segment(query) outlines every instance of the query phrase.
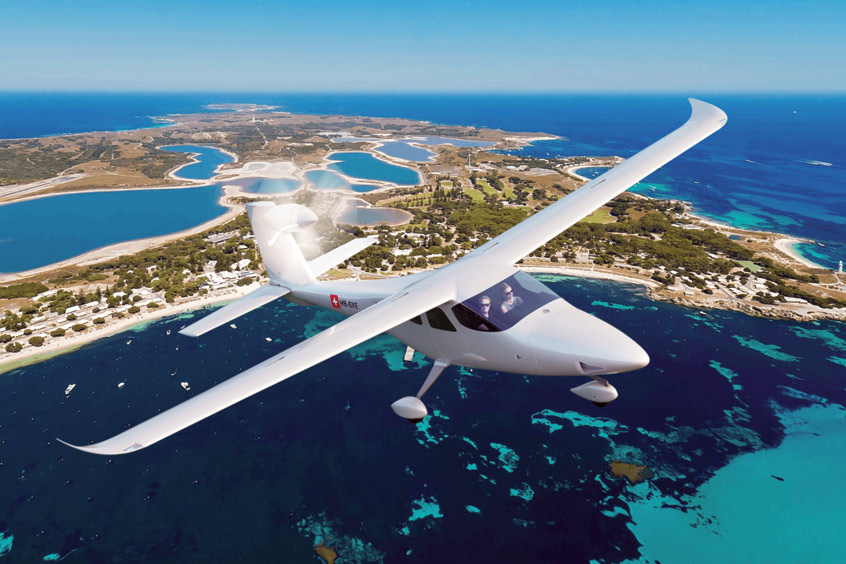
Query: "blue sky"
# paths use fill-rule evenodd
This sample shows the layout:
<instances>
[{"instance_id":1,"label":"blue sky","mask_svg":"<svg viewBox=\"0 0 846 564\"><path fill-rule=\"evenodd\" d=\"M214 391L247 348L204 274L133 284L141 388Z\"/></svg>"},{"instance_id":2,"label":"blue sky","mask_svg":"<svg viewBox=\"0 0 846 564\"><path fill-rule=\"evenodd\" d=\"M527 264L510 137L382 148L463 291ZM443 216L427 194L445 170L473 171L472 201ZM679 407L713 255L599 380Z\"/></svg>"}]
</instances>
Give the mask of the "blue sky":
<instances>
[{"instance_id":1,"label":"blue sky","mask_svg":"<svg viewBox=\"0 0 846 564\"><path fill-rule=\"evenodd\" d=\"M604 1L545 2L371 1L230 2L96 1L0 1L0 90L389 91L846 91L845 1L780 2L704 0L700 2Z\"/></svg>"}]
</instances>

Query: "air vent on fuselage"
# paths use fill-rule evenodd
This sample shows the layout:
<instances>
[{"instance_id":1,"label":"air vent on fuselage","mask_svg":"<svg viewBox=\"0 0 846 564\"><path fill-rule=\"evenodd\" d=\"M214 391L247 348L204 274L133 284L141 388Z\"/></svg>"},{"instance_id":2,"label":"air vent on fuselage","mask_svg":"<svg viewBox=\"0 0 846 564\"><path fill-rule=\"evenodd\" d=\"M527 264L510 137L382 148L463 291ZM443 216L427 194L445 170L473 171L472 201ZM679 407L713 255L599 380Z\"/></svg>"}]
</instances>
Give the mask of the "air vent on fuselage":
<instances>
[{"instance_id":1,"label":"air vent on fuselage","mask_svg":"<svg viewBox=\"0 0 846 564\"><path fill-rule=\"evenodd\" d=\"M586 363L579 361L578 365L583 374L588 375L597 373L606 370L606 367L599 366Z\"/></svg>"}]
</instances>

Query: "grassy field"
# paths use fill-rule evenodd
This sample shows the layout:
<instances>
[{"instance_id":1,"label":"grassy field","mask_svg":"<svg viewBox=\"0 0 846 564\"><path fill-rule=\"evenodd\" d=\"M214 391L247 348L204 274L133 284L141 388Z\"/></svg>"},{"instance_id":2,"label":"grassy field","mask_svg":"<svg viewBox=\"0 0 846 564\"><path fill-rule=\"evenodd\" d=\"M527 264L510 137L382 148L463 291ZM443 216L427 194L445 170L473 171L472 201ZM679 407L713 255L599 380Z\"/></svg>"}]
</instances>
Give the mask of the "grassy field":
<instances>
[{"instance_id":1,"label":"grassy field","mask_svg":"<svg viewBox=\"0 0 846 564\"><path fill-rule=\"evenodd\" d=\"M610 214L606 208L600 208L592 214L581 221L588 223L600 223L604 224L608 223L612 223L616 221L616 218Z\"/></svg>"},{"instance_id":2,"label":"grassy field","mask_svg":"<svg viewBox=\"0 0 846 564\"><path fill-rule=\"evenodd\" d=\"M484 194L478 190L474 188L466 188L464 191L466 195L467 195L475 202L480 202L484 201Z\"/></svg>"},{"instance_id":3,"label":"grassy field","mask_svg":"<svg viewBox=\"0 0 846 564\"><path fill-rule=\"evenodd\" d=\"M492 187L490 185L487 180L481 179L476 180L476 185L481 188L484 193L490 195L494 195L498 192Z\"/></svg>"}]
</instances>

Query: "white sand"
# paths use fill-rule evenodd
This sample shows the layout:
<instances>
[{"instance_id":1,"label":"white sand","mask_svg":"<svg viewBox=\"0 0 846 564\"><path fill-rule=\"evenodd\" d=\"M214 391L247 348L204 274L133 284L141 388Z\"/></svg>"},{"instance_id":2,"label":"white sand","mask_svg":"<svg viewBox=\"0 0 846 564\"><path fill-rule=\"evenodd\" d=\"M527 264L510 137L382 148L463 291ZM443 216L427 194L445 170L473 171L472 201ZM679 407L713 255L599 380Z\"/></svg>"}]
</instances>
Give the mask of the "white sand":
<instances>
[{"instance_id":1,"label":"white sand","mask_svg":"<svg viewBox=\"0 0 846 564\"><path fill-rule=\"evenodd\" d=\"M810 241L792 238L783 238L776 241L774 245L777 249L794 260L809 268L826 268L801 256L797 250L792 246L798 243Z\"/></svg>"}]
</instances>

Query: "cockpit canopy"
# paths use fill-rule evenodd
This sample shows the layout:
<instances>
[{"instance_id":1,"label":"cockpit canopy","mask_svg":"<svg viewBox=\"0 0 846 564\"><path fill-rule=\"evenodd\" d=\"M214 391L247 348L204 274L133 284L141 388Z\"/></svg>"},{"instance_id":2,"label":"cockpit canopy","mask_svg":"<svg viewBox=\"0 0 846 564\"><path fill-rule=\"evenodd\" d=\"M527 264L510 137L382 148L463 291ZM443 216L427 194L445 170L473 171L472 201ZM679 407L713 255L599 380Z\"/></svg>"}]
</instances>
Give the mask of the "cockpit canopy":
<instances>
[{"instance_id":1,"label":"cockpit canopy","mask_svg":"<svg viewBox=\"0 0 846 564\"><path fill-rule=\"evenodd\" d=\"M467 328L480 331L502 331L508 329L533 312L550 302L560 297L540 282L521 270L513 275L453 307L453 312L460 323Z\"/></svg>"}]
</instances>

